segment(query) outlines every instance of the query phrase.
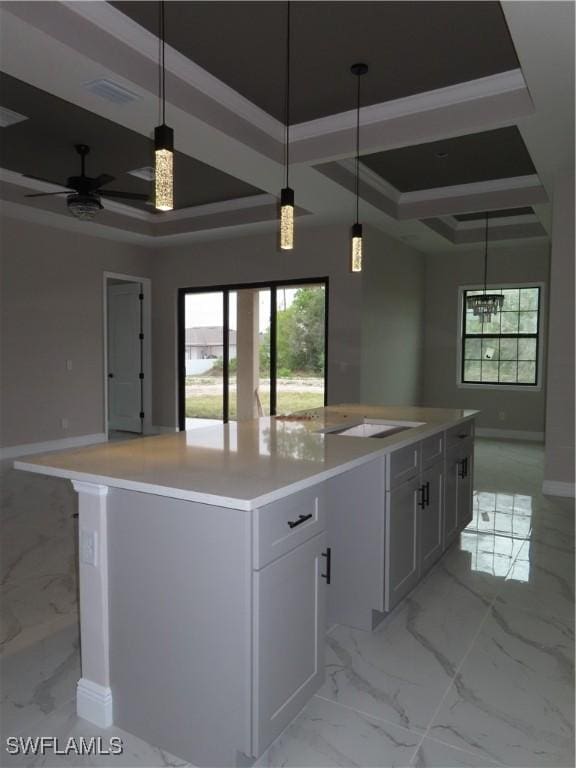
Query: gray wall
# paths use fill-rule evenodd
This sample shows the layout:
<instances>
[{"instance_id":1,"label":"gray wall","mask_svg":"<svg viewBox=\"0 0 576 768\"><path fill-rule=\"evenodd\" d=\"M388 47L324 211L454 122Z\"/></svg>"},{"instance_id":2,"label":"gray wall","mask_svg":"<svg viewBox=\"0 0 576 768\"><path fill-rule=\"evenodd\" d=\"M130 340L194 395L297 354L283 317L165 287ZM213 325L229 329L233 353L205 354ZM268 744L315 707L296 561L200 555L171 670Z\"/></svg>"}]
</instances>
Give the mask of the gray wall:
<instances>
[{"instance_id":1,"label":"gray wall","mask_svg":"<svg viewBox=\"0 0 576 768\"><path fill-rule=\"evenodd\" d=\"M477 285L481 283L483 266L482 247L478 248L426 255L425 345L424 382L423 400L426 405L479 409L481 413L478 424L482 428L543 433L544 429L545 411L545 375L542 390L494 389L462 388L457 385L457 369L458 287L465 285ZM546 240L536 242L495 245L489 253L489 282L493 284L510 284L532 282L548 283L549 263L549 246ZM545 289L544 295L545 313L548 303ZM544 355L546 351L545 331L544 327ZM504 412L504 420L498 415Z\"/></svg>"},{"instance_id":2,"label":"gray wall","mask_svg":"<svg viewBox=\"0 0 576 768\"><path fill-rule=\"evenodd\" d=\"M0 404L1 446L9 446L40 442L102 432L104 423L103 380L103 271L110 271L147 277L148 249L5 217L0 232L1 298L0 322L1 342L0 368L2 383ZM65 431L60 424L63 417L69 418L69 427ZM66 369L66 360L72 360L72 372Z\"/></svg>"},{"instance_id":3,"label":"gray wall","mask_svg":"<svg viewBox=\"0 0 576 768\"><path fill-rule=\"evenodd\" d=\"M422 396L423 362L423 343L425 256L375 230L369 230L366 235L366 257L363 275L362 320L361 401L369 403L404 404L419 404Z\"/></svg>"},{"instance_id":4,"label":"gray wall","mask_svg":"<svg viewBox=\"0 0 576 768\"><path fill-rule=\"evenodd\" d=\"M574 299L575 219L574 178L573 173L556 180L553 204L553 242L551 260L550 303L550 343L548 353L548 391L546 413L546 448L545 481L570 484L574 496L574 469L575 465L574 432L575 413L574 408L575 374L574 367L575 333L574 329L575 313Z\"/></svg>"}]
</instances>

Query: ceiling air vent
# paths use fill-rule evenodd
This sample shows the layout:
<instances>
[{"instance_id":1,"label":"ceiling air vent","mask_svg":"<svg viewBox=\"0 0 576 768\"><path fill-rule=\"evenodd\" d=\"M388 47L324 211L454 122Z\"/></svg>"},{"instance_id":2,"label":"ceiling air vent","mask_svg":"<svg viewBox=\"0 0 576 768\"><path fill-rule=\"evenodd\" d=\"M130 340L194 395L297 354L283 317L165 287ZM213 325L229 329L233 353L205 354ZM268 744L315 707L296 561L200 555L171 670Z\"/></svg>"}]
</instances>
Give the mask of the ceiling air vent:
<instances>
[{"instance_id":1,"label":"ceiling air vent","mask_svg":"<svg viewBox=\"0 0 576 768\"><path fill-rule=\"evenodd\" d=\"M85 84L87 90L95 95L105 99L110 102L117 104L123 104L135 101L141 97L120 85L110 80L104 79L98 79Z\"/></svg>"},{"instance_id":2,"label":"ceiling air vent","mask_svg":"<svg viewBox=\"0 0 576 768\"><path fill-rule=\"evenodd\" d=\"M128 170L128 174L144 180L150 182L155 179L155 168L149 166L129 171Z\"/></svg>"},{"instance_id":3,"label":"ceiling air vent","mask_svg":"<svg viewBox=\"0 0 576 768\"><path fill-rule=\"evenodd\" d=\"M0 127L5 128L12 125L17 123L28 119L28 117L11 110L4 107L0 107Z\"/></svg>"}]
</instances>

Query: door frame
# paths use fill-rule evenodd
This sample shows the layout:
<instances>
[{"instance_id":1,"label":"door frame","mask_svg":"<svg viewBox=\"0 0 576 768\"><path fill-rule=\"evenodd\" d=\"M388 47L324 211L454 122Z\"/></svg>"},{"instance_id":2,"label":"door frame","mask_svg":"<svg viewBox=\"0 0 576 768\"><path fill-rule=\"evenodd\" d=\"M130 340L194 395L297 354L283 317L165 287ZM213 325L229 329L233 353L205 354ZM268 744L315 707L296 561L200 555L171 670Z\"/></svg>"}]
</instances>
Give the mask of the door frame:
<instances>
[{"instance_id":1,"label":"door frame","mask_svg":"<svg viewBox=\"0 0 576 768\"><path fill-rule=\"evenodd\" d=\"M104 401L103 428L107 441L109 437L108 390L108 296L107 292L109 280L117 280L141 284L143 296L142 311L142 326L144 336L142 350L142 370L144 374L143 399L142 405L144 414L142 435L154 433L152 425L152 359L151 336L151 282L150 278L105 271L103 275L103 394Z\"/></svg>"},{"instance_id":2,"label":"door frame","mask_svg":"<svg viewBox=\"0 0 576 768\"><path fill-rule=\"evenodd\" d=\"M327 406L328 386L329 326L329 276L318 277L272 280L254 282L179 288L177 299L177 356L176 365L177 387L177 422L179 431L185 431L185 352L184 348L185 328L185 298L187 294L222 292L224 296L223 318L224 328L228 323L228 313L229 303L227 299L229 292L247 289L264 290L271 289L271 314L273 318L276 313L276 289L284 287L323 285L325 292L324 343L324 406ZM271 399L271 415L275 415L276 405L276 323L271 323L270 379ZM223 384L223 409L226 416L228 395L228 334L224 333ZM222 423L227 423L228 419L224 418Z\"/></svg>"}]
</instances>

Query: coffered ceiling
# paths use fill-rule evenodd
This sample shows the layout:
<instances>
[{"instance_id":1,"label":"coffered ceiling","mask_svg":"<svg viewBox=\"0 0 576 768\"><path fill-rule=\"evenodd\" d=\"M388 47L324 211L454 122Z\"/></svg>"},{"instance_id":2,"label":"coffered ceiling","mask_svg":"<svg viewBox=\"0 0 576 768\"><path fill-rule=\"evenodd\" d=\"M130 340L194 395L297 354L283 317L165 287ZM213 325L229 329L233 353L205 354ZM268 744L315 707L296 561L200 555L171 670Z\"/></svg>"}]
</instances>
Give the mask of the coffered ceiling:
<instances>
[{"instance_id":1,"label":"coffered ceiling","mask_svg":"<svg viewBox=\"0 0 576 768\"><path fill-rule=\"evenodd\" d=\"M499 2L424 2L293 2L291 8L292 91L291 121L299 123L347 111L355 105L355 85L349 66L356 61L366 61L371 69L363 81L363 106L372 105L516 69L518 62ZM286 2L171 2L166 5L166 39L170 45L278 120L284 121L285 109L284 86L285 64ZM158 32L158 5L153 2L112 2L115 7L154 34Z\"/></svg>"},{"instance_id":2,"label":"coffered ceiling","mask_svg":"<svg viewBox=\"0 0 576 768\"><path fill-rule=\"evenodd\" d=\"M363 84L361 120L361 220L428 252L482 241L484 211L500 212L494 238L545 237L554 173L573 159L573 4L530 2L337 2L292 2L293 28L291 179L304 224L348 220L353 209L355 128L354 83L348 67L358 59L371 65ZM119 232L140 242L170 243L174 237L206 238L276 227L276 200L283 182L285 2L168 2L166 63L167 119L176 132L176 211L155 215L150 208L116 203L98 219L110 237ZM49 198L23 198L26 192L55 189L23 178L22 172L61 182L76 170L75 143L90 143L89 172L116 175L115 188L138 192L150 186L127 172L151 164L151 133L158 120L158 75L157 2L20 2L0 3L1 68L0 105L30 118L1 130L3 197L16 216L31 208L55 215L58 203ZM127 103L118 103L94 94L90 84L103 80L127 90ZM63 227L71 218L63 212L58 220Z\"/></svg>"}]
</instances>

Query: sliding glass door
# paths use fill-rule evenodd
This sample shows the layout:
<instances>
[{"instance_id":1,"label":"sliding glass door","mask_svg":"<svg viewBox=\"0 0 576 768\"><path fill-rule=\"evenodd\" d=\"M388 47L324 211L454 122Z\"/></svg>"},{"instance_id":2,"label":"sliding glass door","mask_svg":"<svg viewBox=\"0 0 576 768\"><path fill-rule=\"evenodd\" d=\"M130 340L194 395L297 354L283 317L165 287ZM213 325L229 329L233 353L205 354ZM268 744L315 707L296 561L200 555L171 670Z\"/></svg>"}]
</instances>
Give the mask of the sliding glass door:
<instances>
[{"instance_id":1,"label":"sliding glass door","mask_svg":"<svg viewBox=\"0 0 576 768\"><path fill-rule=\"evenodd\" d=\"M326 277L312 281L229 286L205 289L182 289L179 293L179 420L181 429L232 420L242 420L322 406L325 402L326 384L327 300L328 282Z\"/></svg>"}]
</instances>

